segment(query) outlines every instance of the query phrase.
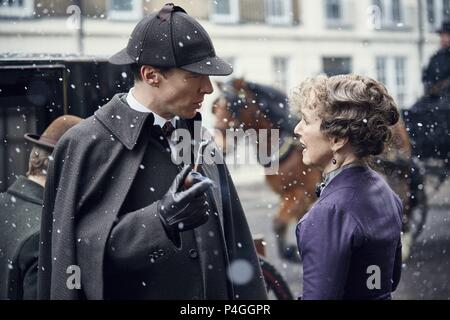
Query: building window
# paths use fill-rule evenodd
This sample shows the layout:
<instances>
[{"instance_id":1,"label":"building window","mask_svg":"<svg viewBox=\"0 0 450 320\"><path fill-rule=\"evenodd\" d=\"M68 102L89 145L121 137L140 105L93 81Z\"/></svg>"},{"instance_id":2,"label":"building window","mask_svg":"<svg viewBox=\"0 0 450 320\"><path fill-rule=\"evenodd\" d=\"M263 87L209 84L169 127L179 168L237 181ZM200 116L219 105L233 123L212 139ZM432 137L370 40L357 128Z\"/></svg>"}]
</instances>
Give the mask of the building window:
<instances>
[{"instance_id":1,"label":"building window","mask_svg":"<svg viewBox=\"0 0 450 320\"><path fill-rule=\"evenodd\" d=\"M400 0L391 0L392 6L391 11L392 9L392 22L395 23L402 23L402 13L401 9Z\"/></svg>"},{"instance_id":2,"label":"building window","mask_svg":"<svg viewBox=\"0 0 450 320\"><path fill-rule=\"evenodd\" d=\"M398 106L402 108L405 106L406 86L406 74L405 70L406 66L406 58L402 57L395 57L394 60L395 66L396 82L395 80L396 88L396 94L397 102Z\"/></svg>"},{"instance_id":3,"label":"building window","mask_svg":"<svg viewBox=\"0 0 450 320\"><path fill-rule=\"evenodd\" d=\"M34 11L34 0L0 0L0 16L9 17L28 17L33 15Z\"/></svg>"},{"instance_id":4,"label":"building window","mask_svg":"<svg viewBox=\"0 0 450 320\"><path fill-rule=\"evenodd\" d=\"M387 79L386 74L386 62L387 58L385 57L377 57L376 60L376 67L377 79L384 84L386 84Z\"/></svg>"},{"instance_id":5,"label":"building window","mask_svg":"<svg viewBox=\"0 0 450 320\"><path fill-rule=\"evenodd\" d=\"M143 11L142 0L107 0L108 8L108 18L116 20L136 20L141 19L143 15Z\"/></svg>"},{"instance_id":6,"label":"building window","mask_svg":"<svg viewBox=\"0 0 450 320\"><path fill-rule=\"evenodd\" d=\"M450 19L450 0L443 0L443 12L442 10L443 17L443 21L449 21Z\"/></svg>"},{"instance_id":7,"label":"building window","mask_svg":"<svg viewBox=\"0 0 450 320\"><path fill-rule=\"evenodd\" d=\"M235 23L239 22L239 4L238 0L213 0L209 3L211 3L211 11L212 13L211 18L214 22L219 23Z\"/></svg>"},{"instance_id":8,"label":"building window","mask_svg":"<svg viewBox=\"0 0 450 320\"><path fill-rule=\"evenodd\" d=\"M401 56L393 57L380 56L376 58L376 72L378 81L382 82L388 89L390 93L394 98L400 108L404 108L407 102L406 99L407 88L406 73L406 67L407 59Z\"/></svg>"},{"instance_id":9,"label":"building window","mask_svg":"<svg viewBox=\"0 0 450 320\"><path fill-rule=\"evenodd\" d=\"M374 0L373 2L375 6L376 6L380 9L381 17L381 25L383 28L387 28L404 27L404 14L403 5L401 0Z\"/></svg>"},{"instance_id":10,"label":"building window","mask_svg":"<svg viewBox=\"0 0 450 320\"><path fill-rule=\"evenodd\" d=\"M450 0L427 0L427 14L428 28L430 32L435 32L441 25L443 21L450 21Z\"/></svg>"},{"instance_id":11,"label":"building window","mask_svg":"<svg viewBox=\"0 0 450 320\"><path fill-rule=\"evenodd\" d=\"M279 89L284 92L288 92L287 91L289 87L289 58L283 57L274 57L272 62L273 66L274 81L273 85Z\"/></svg>"},{"instance_id":12,"label":"building window","mask_svg":"<svg viewBox=\"0 0 450 320\"><path fill-rule=\"evenodd\" d=\"M324 0L325 10L325 19L327 28L345 28L351 26L351 22L349 18L351 9L349 6L349 0Z\"/></svg>"},{"instance_id":13,"label":"building window","mask_svg":"<svg viewBox=\"0 0 450 320\"><path fill-rule=\"evenodd\" d=\"M272 24L292 24L293 20L293 15L292 11L293 9L291 0L265 0L265 5L266 19L267 23Z\"/></svg>"},{"instance_id":14,"label":"building window","mask_svg":"<svg viewBox=\"0 0 450 320\"><path fill-rule=\"evenodd\" d=\"M436 20L435 9L435 1L433 0L427 0L427 20L429 25L433 28L435 27Z\"/></svg>"},{"instance_id":15,"label":"building window","mask_svg":"<svg viewBox=\"0 0 450 320\"><path fill-rule=\"evenodd\" d=\"M352 61L350 57L324 57L323 60L323 71L327 76L331 76L343 74L350 74L352 71Z\"/></svg>"},{"instance_id":16,"label":"building window","mask_svg":"<svg viewBox=\"0 0 450 320\"><path fill-rule=\"evenodd\" d=\"M342 5L341 0L326 0L326 16L327 20L332 21L338 21L342 20Z\"/></svg>"},{"instance_id":17,"label":"building window","mask_svg":"<svg viewBox=\"0 0 450 320\"><path fill-rule=\"evenodd\" d=\"M352 9L348 0L324 0L325 8L325 19L326 27L331 29L338 28L350 28L352 24L351 20L351 11Z\"/></svg>"}]
</instances>

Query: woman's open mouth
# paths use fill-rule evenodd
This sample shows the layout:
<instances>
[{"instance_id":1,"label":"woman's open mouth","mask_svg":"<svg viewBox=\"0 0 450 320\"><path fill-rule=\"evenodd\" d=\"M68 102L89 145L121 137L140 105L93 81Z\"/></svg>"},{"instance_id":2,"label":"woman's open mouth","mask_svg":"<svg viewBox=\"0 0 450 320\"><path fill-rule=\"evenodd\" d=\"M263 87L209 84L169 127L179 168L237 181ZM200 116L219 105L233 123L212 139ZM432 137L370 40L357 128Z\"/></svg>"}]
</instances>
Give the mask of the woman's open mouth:
<instances>
[{"instance_id":1,"label":"woman's open mouth","mask_svg":"<svg viewBox=\"0 0 450 320\"><path fill-rule=\"evenodd\" d=\"M301 141L300 142L299 140L300 144L304 150L308 147Z\"/></svg>"}]
</instances>

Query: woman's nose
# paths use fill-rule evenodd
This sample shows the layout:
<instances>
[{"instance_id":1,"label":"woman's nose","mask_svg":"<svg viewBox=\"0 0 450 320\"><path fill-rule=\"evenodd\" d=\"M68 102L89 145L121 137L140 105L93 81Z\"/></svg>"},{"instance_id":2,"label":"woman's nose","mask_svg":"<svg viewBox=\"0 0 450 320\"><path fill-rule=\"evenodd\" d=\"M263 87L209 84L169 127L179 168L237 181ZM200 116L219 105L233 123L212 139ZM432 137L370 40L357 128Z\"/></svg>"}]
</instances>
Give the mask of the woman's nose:
<instances>
[{"instance_id":1,"label":"woman's nose","mask_svg":"<svg viewBox=\"0 0 450 320\"><path fill-rule=\"evenodd\" d=\"M303 135L302 134L301 129L301 122L299 122L296 126L294 130L294 133L299 136Z\"/></svg>"}]
</instances>

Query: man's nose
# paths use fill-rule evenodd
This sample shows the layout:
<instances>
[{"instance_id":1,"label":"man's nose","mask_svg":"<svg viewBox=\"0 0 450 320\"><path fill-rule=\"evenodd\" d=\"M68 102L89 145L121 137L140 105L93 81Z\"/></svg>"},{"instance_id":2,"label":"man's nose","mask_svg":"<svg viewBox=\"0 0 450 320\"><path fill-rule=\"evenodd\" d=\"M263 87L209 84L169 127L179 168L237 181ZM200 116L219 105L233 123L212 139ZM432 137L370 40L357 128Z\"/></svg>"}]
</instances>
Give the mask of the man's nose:
<instances>
[{"instance_id":1,"label":"man's nose","mask_svg":"<svg viewBox=\"0 0 450 320\"><path fill-rule=\"evenodd\" d=\"M204 76L204 78L202 82L202 86L201 89L203 94L210 94L214 91L213 88L211 81L209 76Z\"/></svg>"}]
</instances>

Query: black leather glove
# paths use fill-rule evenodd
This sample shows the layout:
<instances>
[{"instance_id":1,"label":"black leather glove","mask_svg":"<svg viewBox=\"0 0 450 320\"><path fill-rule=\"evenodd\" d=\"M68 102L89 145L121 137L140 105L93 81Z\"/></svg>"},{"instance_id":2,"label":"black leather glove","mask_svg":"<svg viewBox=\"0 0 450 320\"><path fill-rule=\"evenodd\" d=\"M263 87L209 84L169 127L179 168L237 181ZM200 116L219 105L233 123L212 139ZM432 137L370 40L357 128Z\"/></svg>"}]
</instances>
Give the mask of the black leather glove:
<instances>
[{"instance_id":1,"label":"black leather glove","mask_svg":"<svg viewBox=\"0 0 450 320\"><path fill-rule=\"evenodd\" d=\"M184 191L184 182L186 178L192 170L190 166L185 166L179 174L175 178L171 186L162 199L158 201L157 210L161 221L168 236L178 249L181 247L181 241L180 232L184 231L191 230L207 222L209 215L209 208L205 192L209 188L214 185L212 180L197 173L194 175L194 185L188 189Z\"/></svg>"}]
</instances>

